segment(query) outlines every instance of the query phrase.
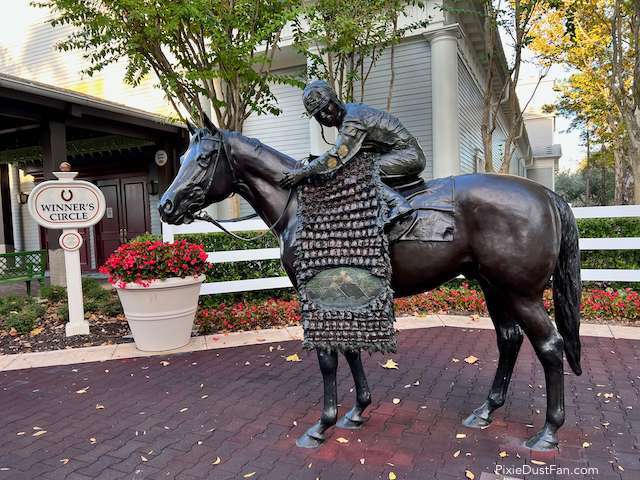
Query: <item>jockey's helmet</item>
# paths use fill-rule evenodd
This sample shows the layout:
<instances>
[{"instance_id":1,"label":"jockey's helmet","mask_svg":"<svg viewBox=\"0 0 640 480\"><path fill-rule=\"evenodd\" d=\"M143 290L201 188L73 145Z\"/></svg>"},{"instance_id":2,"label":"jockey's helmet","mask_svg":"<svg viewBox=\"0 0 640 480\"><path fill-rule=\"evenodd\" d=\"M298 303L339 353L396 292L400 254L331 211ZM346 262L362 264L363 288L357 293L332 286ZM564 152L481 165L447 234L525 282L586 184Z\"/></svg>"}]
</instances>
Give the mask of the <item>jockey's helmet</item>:
<instances>
[{"instance_id":1,"label":"jockey's helmet","mask_svg":"<svg viewBox=\"0 0 640 480\"><path fill-rule=\"evenodd\" d=\"M313 116L319 112L331 102L332 102L339 106L341 103L334 90L330 87L326 81L322 80L315 80L307 84L303 92L303 103L307 112L310 117Z\"/></svg>"}]
</instances>

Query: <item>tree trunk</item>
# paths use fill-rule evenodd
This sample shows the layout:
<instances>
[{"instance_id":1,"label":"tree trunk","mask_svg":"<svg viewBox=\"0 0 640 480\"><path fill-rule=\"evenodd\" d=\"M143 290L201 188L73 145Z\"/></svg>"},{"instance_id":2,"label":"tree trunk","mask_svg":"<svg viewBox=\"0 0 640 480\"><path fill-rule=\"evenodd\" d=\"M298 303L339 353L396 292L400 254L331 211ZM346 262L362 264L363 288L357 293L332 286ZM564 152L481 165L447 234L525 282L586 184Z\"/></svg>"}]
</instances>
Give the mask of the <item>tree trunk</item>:
<instances>
[{"instance_id":1,"label":"tree trunk","mask_svg":"<svg viewBox=\"0 0 640 480\"><path fill-rule=\"evenodd\" d=\"M488 173L494 173L493 162L493 142L491 133L485 130L483 125L482 131L483 143L484 165L484 171Z\"/></svg>"}]
</instances>

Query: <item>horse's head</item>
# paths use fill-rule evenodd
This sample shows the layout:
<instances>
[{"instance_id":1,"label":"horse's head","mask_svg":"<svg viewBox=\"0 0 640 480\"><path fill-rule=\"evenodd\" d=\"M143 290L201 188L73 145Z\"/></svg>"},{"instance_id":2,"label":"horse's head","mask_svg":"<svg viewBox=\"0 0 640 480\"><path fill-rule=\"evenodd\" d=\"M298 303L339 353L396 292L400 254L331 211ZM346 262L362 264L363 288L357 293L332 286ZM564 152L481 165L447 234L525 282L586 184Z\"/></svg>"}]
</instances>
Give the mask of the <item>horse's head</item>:
<instances>
[{"instance_id":1,"label":"horse's head","mask_svg":"<svg viewBox=\"0 0 640 480\"><path fill-rule=\"evenodd\" d=\"M190 223L193 219L195 213L209 205L223 200L233 193L233 174L230 162L226 155L223 143L223 133L216 128L211 122L207 122L206 128L196 129L189 124L191 136L189 147L180 159L181 165L177 176L162 197L158 207L160 215L163 221L172 224Z\"/></svg>"}]
</instances>

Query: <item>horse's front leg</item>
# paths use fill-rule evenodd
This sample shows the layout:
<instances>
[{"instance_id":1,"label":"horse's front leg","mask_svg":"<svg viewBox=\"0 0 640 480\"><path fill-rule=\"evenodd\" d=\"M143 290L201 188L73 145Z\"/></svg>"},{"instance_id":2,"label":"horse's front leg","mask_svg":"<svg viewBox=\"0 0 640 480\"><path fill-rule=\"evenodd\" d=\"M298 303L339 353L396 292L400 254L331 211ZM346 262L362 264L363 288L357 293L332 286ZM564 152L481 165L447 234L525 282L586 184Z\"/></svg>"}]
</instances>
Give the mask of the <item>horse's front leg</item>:
<instances>
[{"instance_id":1,"label":"horse's front leg","mask_svg":"<svg viewBox=\"0 0 640 480\"><path fill-rule=\"evenodd\" d=\"M336 376L338 364L338 359L337 352L333 351L329 353L320 349L317 349L318 360L323 378L324 390L324 401L322 413L320 421L315 424L304 433L296 442L297 446L305 448L315 448L319 446L324 442L326 438L324 434L326 430L336 424L337 416L337 391Z\"/></svg>"},{"instance_id":2,"label":"horse's front leg","mask_svg":"<svg viewBox=\"0 0 640 480\"><path fill-rule=\"evenodd\" d=\"M338 422L336 426L340 428L349 429L357 429L361 427L365 420L362 416L363 411L371 404L371 395L363 367L359 350L344 351L344 355L348 362L352 373L356 389L356 402L352 409L343 416Z\"/></svg>"}]
</instances>

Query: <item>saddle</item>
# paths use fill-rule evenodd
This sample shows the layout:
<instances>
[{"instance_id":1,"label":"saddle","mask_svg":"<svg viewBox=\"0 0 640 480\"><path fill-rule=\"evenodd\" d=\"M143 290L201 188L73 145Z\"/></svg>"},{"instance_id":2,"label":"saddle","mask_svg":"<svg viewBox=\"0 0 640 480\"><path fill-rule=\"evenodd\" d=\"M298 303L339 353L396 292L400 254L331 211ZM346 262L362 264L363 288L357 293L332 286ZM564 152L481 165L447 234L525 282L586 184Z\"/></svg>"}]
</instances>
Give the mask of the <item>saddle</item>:
<instances>
[{"instance_id":1,"label":"saddle","mask_svg":"<svg viewBox=\"0 0 640 480\"><path fill-rule=\"evenodd\" d=\"M399 191L409 202L415 210L412 214L399 220L391 229L389 233L389 242L409 241L447 242L454 240L455 230L455 219L454 215L455 209L455 182L454 177L446 177L426 181L420 178L415 179L402 185L394 185L395 189Z\"/></svg>"}]
</instances>

